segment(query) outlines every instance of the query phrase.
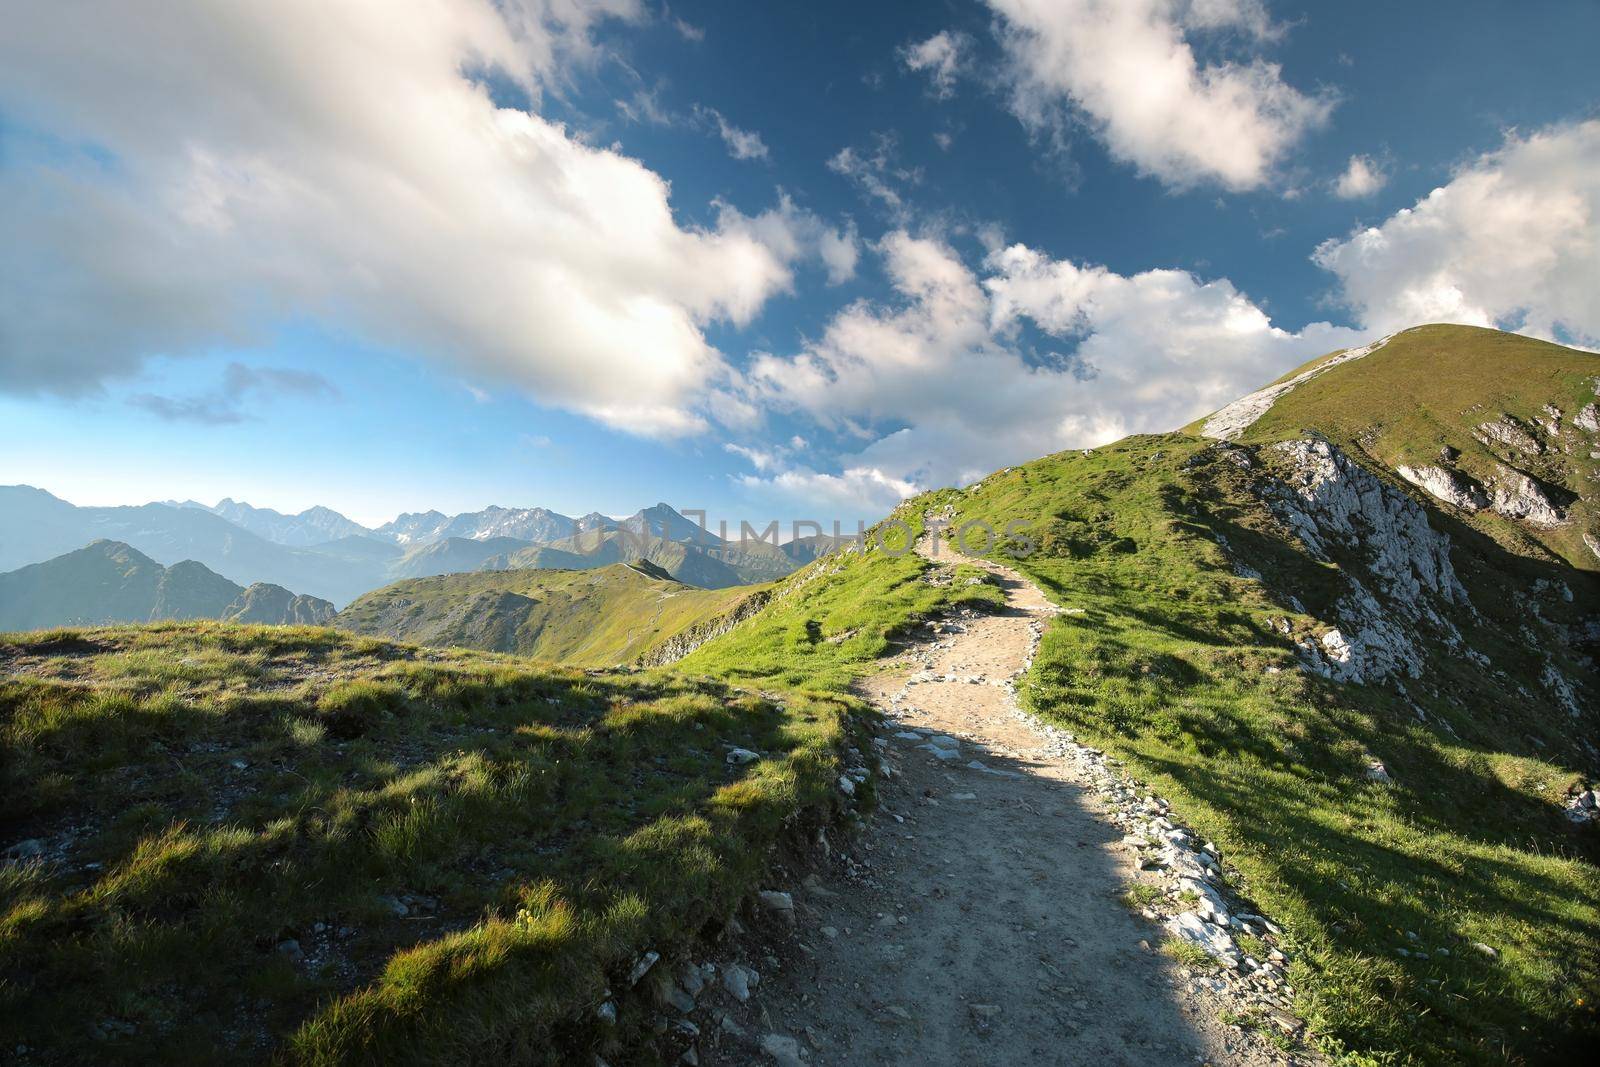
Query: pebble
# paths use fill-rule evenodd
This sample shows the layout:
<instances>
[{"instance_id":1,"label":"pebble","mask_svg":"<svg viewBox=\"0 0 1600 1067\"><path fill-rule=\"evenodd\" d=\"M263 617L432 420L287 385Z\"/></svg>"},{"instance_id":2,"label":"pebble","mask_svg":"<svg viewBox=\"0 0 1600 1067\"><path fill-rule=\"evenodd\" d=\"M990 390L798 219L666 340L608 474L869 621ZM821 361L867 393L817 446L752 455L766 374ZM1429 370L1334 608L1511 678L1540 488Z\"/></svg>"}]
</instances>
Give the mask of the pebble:
<instances>
[{"instance_id":1,"label":"pebble","mask_svg":"<svg viewBox=\"0 0 1600 1067\"><path fill-rule=\"evenodd\" d=\"M772 890L762 890L757 895L758 902L763 909L774 914L788 924L793 924L795 920L793 899L790 893Z\"/></svg>"},{"instance_id":2,"label":"pebble","mask_svg":"<svg viewBox=\"0 0 1600 1067\"><path fill-rule=\"evenodd\" d=\"M723 972L722 979L724 988L741 1003L748 1001L751 989L759 984L759 975L753 970L736 963L727 965Z\"/></svg>"},{"instance_id":3,"label":"pebble","mask_svg":"<svg viewBox=\"0 0 1600 1067\"><path fill-rule=\"evenodd\" d=\"M659 953L652 951L648 951L637 961L630 972L628 980L630 987L636 985L653 967L660 959Z\"/></svg>"},{"instance_id":4,"label":"pebble","mask_svg":"<svg viewBox=\"0 0 1600 1067\"><path fill-rule=\"evenodd\" d=\"M800 1046L794 1038L782 1035L769 1033L761 1037L760 1046L762 1051L773 1058L780 1067L803 1067L804 1062L801 1056Z\"/></svg>"}]
</instances>

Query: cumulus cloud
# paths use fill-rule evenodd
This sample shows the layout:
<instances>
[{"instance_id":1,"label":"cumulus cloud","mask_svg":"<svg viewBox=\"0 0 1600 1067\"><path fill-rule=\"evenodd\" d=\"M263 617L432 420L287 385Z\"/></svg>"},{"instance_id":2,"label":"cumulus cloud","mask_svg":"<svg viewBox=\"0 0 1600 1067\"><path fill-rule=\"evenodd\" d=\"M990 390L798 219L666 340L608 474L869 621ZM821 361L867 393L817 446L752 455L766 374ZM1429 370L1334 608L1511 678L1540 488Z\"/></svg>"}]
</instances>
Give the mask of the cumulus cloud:
<instances>
[{"instance_id":1,"label":"cumulus cloud","mask_svg":"<svg viewBox=\"0 0 1600 1067\"><path fill-rule=\"evenodd\" d=\"M945 30L922 41L906 45L900 51L901 60L909 70L926 73L930 80L934 94L943 100L953 96L957 78L970 42L966 35Z\"/></svg>"},{"instance_id":2,"label":"cumulus cloud","mask_svg":"<svg viewBox=\"0 0 1600 1067\"><path fill-rule=\"evenodd\" d=\"M591 145L537 111L542 94L596 54L591 31L602 18L642 18L639 0L456 0L400 5L338 0L218 5L200 0L79 4L27 0L10 8L0 46L0 101L15 131L0 178L0 389L79 392L136 369L145 357L247 343L288 314L316 318L375 343L452 362L477 378L515 383L541 399L641 432L671 433L703 425L693 400L724 373L724 361L702 332L713 321L747 324L770 296L791 286L795 255L820 255L817 225L790 205L752 216L724 208L712 226L684 225L674 216L665 180L617 148ZM495 104L519 93L529 111Z\"/></svg>"},{"instance_id":3,"label":"cumulus cloud","mask_svg":"<svg viewBox=\"0 0 1600 1067\"><path fill-rule=\"evenodd\" d=\"M1369 156L1353 154L1346 168L1333 183L1334 194L1341 199L1359 199L1373 195L1387 184L1388 176L1382 167Z\"/></svg>"},{"instance_id":4,"label":"cumulus cloud","mask_svg":"<svg viewBox=\"0 0 1600 1067\"><path fill-rule=\"evenodd\" d=\"M1075 120L1083 120L1104 141L1112 156L1177 189L1211 182L1234 191L1267 185L1279 163L1307 131L1325 122L1333 103L1326 95L1305 93L1284 82L1280 66L1261 58L1204 63L1196 54L1193 37L1225 35L1254 45L1277 34L1259 0L987 0L1002 19L999 32L1009 60L1013 110L1028 125L1061 133Z\"/></svg>"},{"instance_id":5,"label":"cumulus cloud","mask_svg":"<svg viewBox=\"0 0 1600 1067\"><path fill-rule=\"evenodd\" d=\"M945 242L897 230L877 246L896 297L890 302L857 301L836 315L818 340L793 355L760 354L749 366L741 384L754 405L802 414L864 445L839 461L857 485L900 490L971 481L995 468L1065 448L1097 445L1136 431L1168 431L1220 406L1309 357L1362 340L1357 332L1316 322L1295 333L1275 326L1260 308L1225 280L1205 281L1181 270L1154 270L1125 277L1103 267L1056 260L1021 243L995 249L976 272ZM748 476L744 484L799 490L813 483L806 469L791 478Z\"/></svg>"},{"instance_id":6,"label":"cumulus cloud","mask_svg":"<svg viewBox=\"0 0 1600 1067\"><path fill-rule=\"evenodd\" d=\"M1590 120L1507 137L1503 145L1463 166L1448 183L1380 224L1321 244L1313 260L1337 276L1346 301L1370 329L1381 332L1434 321L1506 327L1549 339L1565 334L1591 347L1600 346L1600 165L1600 121Z\"/></svg>"}]
</instances>

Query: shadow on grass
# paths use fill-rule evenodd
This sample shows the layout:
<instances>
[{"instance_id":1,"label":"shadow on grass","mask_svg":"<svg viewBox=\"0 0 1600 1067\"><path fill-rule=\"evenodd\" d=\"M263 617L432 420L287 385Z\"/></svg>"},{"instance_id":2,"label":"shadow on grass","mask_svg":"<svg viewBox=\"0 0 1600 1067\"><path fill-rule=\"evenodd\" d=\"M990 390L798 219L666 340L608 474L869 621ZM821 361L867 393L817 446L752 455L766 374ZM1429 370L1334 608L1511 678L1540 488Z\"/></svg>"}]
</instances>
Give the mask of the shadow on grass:
<instances>
[{"instance_id":1,"label":"shadow on grass","mask_svg":"<svg viewBox=\"0 0 1600 1067\"><path fill-rule=\"evenodd\" d=\"M494 656L468 662L409 662L403 649L341 681L320 680L294 697L164 689L142 696L34 677L0 684L0 733L8 792L3 841L41 841L42 858L0 880L0 1027L37 1049L70 1059L250 1060L297 1031L296 1054L418 1060L481 1042L528 1040L603 988L607 973L641 936L668 944L724 917L763 864L767 849L796 814L830 807L843 703L799 698L789 707L712 682L654 676L530 670ZM499 984L519 976L547 992L507 1011ZM727 761L730 745L763 753L749 765Z\"/></svg>"}]
</instances>

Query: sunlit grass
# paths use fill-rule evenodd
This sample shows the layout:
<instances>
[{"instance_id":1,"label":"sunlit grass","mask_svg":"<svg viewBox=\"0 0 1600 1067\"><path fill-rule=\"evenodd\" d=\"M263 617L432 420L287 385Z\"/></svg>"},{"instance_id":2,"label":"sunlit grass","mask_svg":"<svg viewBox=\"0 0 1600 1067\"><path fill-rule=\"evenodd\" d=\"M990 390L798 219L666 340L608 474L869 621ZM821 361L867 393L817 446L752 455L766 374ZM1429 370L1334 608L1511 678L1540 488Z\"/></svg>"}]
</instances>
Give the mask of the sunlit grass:
<instances>
[{"instance_id":1,"label":"sunlit grass","mask_svg":"<svg viewBox=\"0 0 1600 1067\"><path fill-rule=\"evenodd\" d=\"M1297 1002L1324 1048L1338 1055L1392 1062L1531 1061L1584 1047L1595 1031L1594 994L1600 985L1600 851L1593 832L1572 827L1559 807L1586 760L1574 723L1538 697L1537 664L1502 651L1516 589L1532 584L1534 564L1473 542L1456 563L1484 617L1468 638L1525 674L1494 678L1440 645L1434 649L1424 682L1409 686L1428 722L1390 689L1326 684L1304 673L1273 620L1289 618L1301 629L1313 620L1270 599L1261 582L1234 577L1213 533L1252 551L1252 562L1315 607L1334 595L1336 574L1289 545L1203 441L1172 435L1128 440L1087 454L1067 453L995 475L965 494L936 494L927 504L953 503L961 521L1028 522L1035 551L1014 563L1071 613L1047 630L1022 694L1028 707L1121 758L1240 870L1252 899L1281 925L1294 948ZM1379 786L1364 774L1367 753L1380 756L1396 783Z\"/></svg>"},{"instance_id":2,"label":"sunlit grass","mask_svg":"<svg viewBox=\"0 0 1600 1067\"><path fill-rule=\"evenodd\" d=\"M850 704L844 698L740 694L713 680L536 669L502 656L431 654L328 634L196 624L70 632L78 652L48 656L36 634L3 639L30 667L0 684L0 777L14 834L50 843L46 863L0 866L0 1029L51 1059L214 1063L281 1055L309 1061L437 1062L517 1053L518 1062L563 1062L621 1036L596 1029L591 1010L640 950L682 942L723 919L752 888L786 828L829 817ZM761 750L758 764L730 767L725 744Z\"/></svg>"}]
</instances>

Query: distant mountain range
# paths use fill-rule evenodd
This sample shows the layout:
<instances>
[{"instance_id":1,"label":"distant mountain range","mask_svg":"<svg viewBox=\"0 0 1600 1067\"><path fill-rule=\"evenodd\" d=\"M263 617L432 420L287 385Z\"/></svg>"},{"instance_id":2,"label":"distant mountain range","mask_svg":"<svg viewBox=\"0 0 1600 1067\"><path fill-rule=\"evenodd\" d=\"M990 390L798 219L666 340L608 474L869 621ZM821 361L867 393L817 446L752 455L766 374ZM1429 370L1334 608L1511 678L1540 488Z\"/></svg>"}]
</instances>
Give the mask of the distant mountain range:
<instances>
[{"instance_id":1,"label":"distant mountain range","mask_svg":"<svg viewBox=\"0 0 1600 1067\"><path fill-rule=\"evenodd\" d=\"M272 509L256 508L246 503L225 498L212 508L189 500L179 505L209 511L269 541L293 547L308 547L347 537L367 535L373 532L327 507L316 506L294 515L285 515Z\"/></svg>"},{"instance_id":2,"label":"distant mountain range","mask_svg":"<svg viewBox=\"0 0 1600 1067\"><path fill-rule=\"evenodd\" d=\"M0 631L27 630L59 626L176 620L213 619L246 623L326 625L336 611L329 601L293 593L280 586L260 582L243 588L191 559L165 567L126 544L103 539L56 558L0 575Z\"/></svg>"},{"instance_id":3,"label":"distant mountain range","mask_svg":"<svg viewBox=\"0 0 1600 1067\"><path fill-rule=\"evenodd\" d=\"M803 538L781 546L755 539L723 540L662 502L619 521L594 512L577 519L542 508L492 508L451 516L435 511L406 514L371 530L326 507L312 507L293 516L226 498L213 507L187 501L116 507L78 507L31 486L0 487L0 571L52 560L102 538L121 543L163 565L192 561L239 586L264 583L301 591L343 606L366 592L398 580L467 571L539 568L587 569L647 559L687 585L715 588L773 580L843 542L838 538Z\"/></svg>"}]
</instances>

